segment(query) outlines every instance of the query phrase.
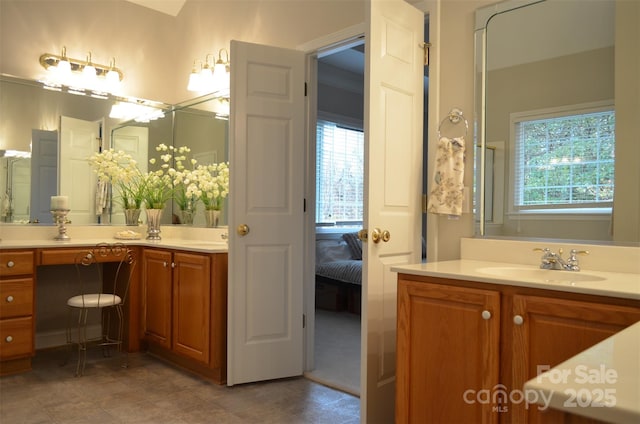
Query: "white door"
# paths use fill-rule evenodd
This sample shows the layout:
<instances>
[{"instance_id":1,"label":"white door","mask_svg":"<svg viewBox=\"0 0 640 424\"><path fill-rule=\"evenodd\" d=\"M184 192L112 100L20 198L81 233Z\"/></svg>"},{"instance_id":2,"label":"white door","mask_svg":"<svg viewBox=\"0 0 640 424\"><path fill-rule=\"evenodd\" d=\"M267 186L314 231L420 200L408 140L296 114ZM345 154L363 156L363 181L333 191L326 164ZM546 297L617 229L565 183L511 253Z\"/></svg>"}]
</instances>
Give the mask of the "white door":
<instances>
[{"instance_id":1,"label":"white door","mask_svg":"<svg viewBox=\"0 0 640 424\"><path fill-rule=\"evenodd\" d=\"M31 210L31 220L37 220L41 223L53 223L53 219L50 212L50 198L57 194L58 168L58 131L36 130L32 130L31 187L32 187L30 204Z\"/></svg>"},{"instance_id":2,"label":"white door","mask_svg":"<svg viewBox=\"0 0 640 424\"><path fill-rule=\"evenodd\" d=\"M59 194L69 196L70 211L68 217L73 224L90 224L99 222L96 215L96 191L97 177L89 165L88 158L99 149L101 123L83 120L61 116L59 162L64 163L65 167L59 167L60 180L59 184Z\"/></svg>"},{"instance_id":3,"label":"white door","mask_svg":"<svg viewBox=\"0 0 640 424\"><path fill-rule=\"evenodd\" d=\"M137 163L138 168L144 175L148 169L148 139L149 130L147 127L125 126L112 132L112 148L117 151L122 151L130 155ZM117 188L113 187L113 207L111 217L111 223L116 224L125 224L125 219L119 197L120 195Z\"/></svg>"},{"instance_id":4,"label":"white door","mask_svg":"<svg viewBox=\"0 0 640 424\"><path fill-rule=\"evenodd\" d=\"M396 339L396 297L397 275L389 270L393 265L419 262L421 250L421 186L423 103L423 51L419 44L423 42L424 14L403 0L385 1L372 0L367 3L365 66L365 138L368 149L365 153L365 226L368 230L368 241L363 244L363 280L361 378L361 422L380 423L394 423ZM379 229L383 236L388 231L390 240L373 242L375 229Z\"/></svg>"},{"instance_id":5,"label":"white door","mask_svg":"<svg viewBox=\"0 0 640 424\"><path fill-rule=\"evenodd\" d=\"M303 261L304 167L304 53L261 45L231 41L231 74L230 155L229 239L228 335L228 385L300 375L303 370ZM246 225L246 235L240 235L237 229Z\"/></svg>"}]
</instances>

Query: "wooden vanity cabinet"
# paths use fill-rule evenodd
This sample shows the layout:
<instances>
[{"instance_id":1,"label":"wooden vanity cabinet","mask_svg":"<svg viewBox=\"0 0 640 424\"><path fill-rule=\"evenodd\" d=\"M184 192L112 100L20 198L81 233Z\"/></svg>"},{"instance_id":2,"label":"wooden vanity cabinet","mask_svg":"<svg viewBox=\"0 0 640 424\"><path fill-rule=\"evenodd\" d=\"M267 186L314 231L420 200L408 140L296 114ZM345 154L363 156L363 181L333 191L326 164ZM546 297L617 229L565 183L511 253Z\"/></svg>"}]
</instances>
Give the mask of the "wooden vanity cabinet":
<instances>
[{"instance_id":1,"label":"wooden vanity cabinet","mask_svg":"<svg viewBox=\"0 0 640 424\"><path fill-rule=\"evenodd\" d=\"M31 370L31 359L34 355L34 271L35 267L33 250L1 250L0 255L0 375L5 375Z\"/></svg>"},{"instance_id":2,"label":"wooden vanity cabinet","mask_svg":"<svg viewBox=\"0 0 640 424\"><path fill-rule=\"evenodd\" d=\"M144 325L144 337L150 352L169 360L178 365L196 372L219 383L224 383L226 376L226 315L227 253L211 254L152 248L144 248L142 256L142 266Z\"/></svg>"},{"instance_id":3,"label":"wooden vanity cabinet","mask_svg":"<svg viewBox=\"0 0 640 424\"><path fill-rule=\"evenodd\" d=\"M547 423L551 422L584 423L595 421L554 410L539 411L536 405L527 405L521 402L499 402L501 389L508 395L511 391L523 389L524 383L538 375L538 365L553 367L634 323L640 320L640 301L621 299L438 278L401 274L398 278L398 301L396 399L396 423L431 422L520 423ZM487 402L477 396L481 388L492 398Z\"/></svg>"},{"instance_id":4,"label":"wooden vanity cabinet","mask_svg":"<svg viewBox=\"0 0 640 424\"><path fill-rule=\"evenodd\" d=\"M396 423L494 422L491 405L463 402L463 393L468 389L477 390L498 385L499 369L500 293L491 290L475 289L412 281L403 278L399 281L398 298L396 390Z\"/></svg>"},{"instance_id":5,"label":"wooden vanity cabinet","mask_svg":"<svg viewBox=\"0 0 640 424\"><path fill-rule=\"evenodd\" d=\"M508 373L503 379L509 387L522 388L525 382L539 374L538 366L555 366L640 320L640 302L635 301L635 306L609 303L611 299L595 297L584 300L551 298L547 296L515 294L510 298L512 302L507 331L511 331L510 343L505 344L505 365L510 366L511 382ZM558 410L548 409L540 411L535 404L526 408L521 402L511 405L508 412L512 415L509 422L538 423L562 422L567 423L590 423L595 421L575 415L570 415ZM575 374L568 377L575 378Z\"/></svg>"}]
</instances>

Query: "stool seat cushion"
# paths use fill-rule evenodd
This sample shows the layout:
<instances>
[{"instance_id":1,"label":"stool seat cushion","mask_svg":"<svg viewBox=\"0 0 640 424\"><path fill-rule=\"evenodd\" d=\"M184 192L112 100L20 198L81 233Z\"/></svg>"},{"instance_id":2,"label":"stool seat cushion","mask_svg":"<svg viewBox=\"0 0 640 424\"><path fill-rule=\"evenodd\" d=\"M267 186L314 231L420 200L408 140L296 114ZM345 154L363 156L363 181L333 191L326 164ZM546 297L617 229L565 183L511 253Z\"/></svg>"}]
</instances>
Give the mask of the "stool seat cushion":
<instances>
[{"instance_id":1,"label":"stool seat cushion","mask_svg":"<svg viewBox=\"0 0 640 424\"><path fill-rule=\"evenodd\" d=\"M79 308L99 308L118 305L118 304L122 303L122 299L119 296L111 294L97 294L89 294L79 295L69 298L67 302L68 306Z\"/></svg>"}]
</instances>

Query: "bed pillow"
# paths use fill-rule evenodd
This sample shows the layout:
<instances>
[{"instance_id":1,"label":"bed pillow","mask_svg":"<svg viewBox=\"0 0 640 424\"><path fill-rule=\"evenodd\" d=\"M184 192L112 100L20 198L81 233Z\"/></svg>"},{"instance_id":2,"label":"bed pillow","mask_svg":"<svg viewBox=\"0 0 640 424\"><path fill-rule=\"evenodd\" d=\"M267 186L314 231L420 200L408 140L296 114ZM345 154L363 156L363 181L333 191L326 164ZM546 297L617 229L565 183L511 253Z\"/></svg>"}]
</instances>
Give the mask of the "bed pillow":
<instances>
[{"instance_id":1,"label":"bed pillow","mask_svg":"<svg viewBox=\"0 0 640 424\"><path fill-rule=\"evenodd\" d=\"M343 238L347 244L350 250L351 254L351 258L355 260L362 260L362 243L358 236L357 232L352 233L346 233L342 235L342 239Z\"/></svg>"}]
</instances>

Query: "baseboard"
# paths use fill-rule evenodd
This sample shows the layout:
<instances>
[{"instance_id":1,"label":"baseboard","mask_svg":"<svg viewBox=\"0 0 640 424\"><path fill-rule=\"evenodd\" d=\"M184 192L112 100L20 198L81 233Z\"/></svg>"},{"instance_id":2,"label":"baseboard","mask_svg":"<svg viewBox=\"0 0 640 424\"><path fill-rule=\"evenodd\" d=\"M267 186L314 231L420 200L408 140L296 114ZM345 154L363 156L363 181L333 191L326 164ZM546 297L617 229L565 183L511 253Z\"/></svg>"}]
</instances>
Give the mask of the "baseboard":
<instances>
[{"instance_id":1,"label":"baseboard","mask_svg":"<svg viewBox=\"0 0 640 424\"><path fill-rule=\"evenodd\" d=\"M67 343L66 336L66 330L62 329L53 331L41 332L36 333L35 338L35 349L45 349L54 347L63 346ZM87 327L87 337L90 339L100 337L102 328L100 324L95 325L91 325ZM72 336L75 341L77 338L77 331L74 327L72 330Z\"/></svg>"}]
</instances>

